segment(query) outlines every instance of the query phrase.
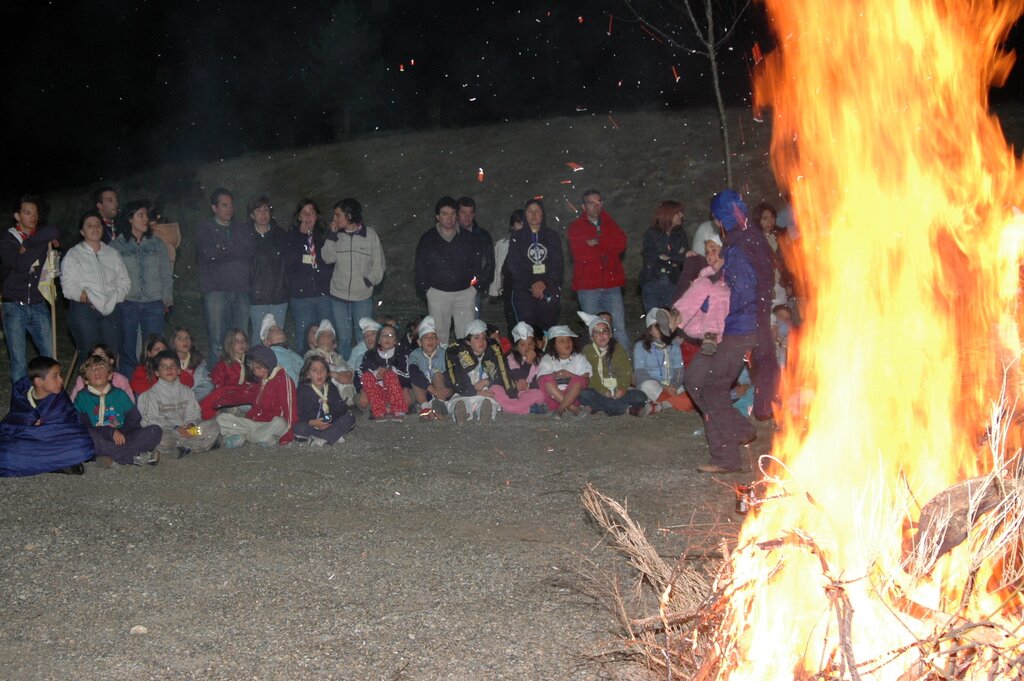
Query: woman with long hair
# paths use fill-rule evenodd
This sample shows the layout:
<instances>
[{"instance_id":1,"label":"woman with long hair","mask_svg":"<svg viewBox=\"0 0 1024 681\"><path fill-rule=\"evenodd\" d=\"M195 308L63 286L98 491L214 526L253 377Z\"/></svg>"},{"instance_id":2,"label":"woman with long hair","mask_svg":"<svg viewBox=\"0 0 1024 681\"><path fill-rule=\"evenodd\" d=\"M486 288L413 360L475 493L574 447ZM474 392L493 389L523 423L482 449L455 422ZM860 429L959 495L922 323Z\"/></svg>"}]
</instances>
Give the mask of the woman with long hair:
<instances>
[{"instance_id":1,"label":"woman with long hair","mask_svg":"<svg viewBox=\"0 0 1024 681\"><path fill-rule=\"evenodd\" d=\"M508 253L504 268L508 275L514 313L517 322L524 321L537 328L546 329L558 324L561 308L561 291L564 263L561 235L546 226L544 205L540 199L533 198L526 201L524 208L526 227L511 233Z\"/></svg>"},{"instance_id":2,"label":"woman with long hair","mask_svg":"<svg viewBox=\"0 0 1024 681\"><path fill-rule=\"evenodd\" d=\"M121 306L120 364L124 373L129 376L133 374L139 352L139 338L163 334L165 315L173 304L172 267L166 246L159 238L155 238L151 228L149 203L136 199L126 204L124 213L127 223L110 242L111 246L120 253L131 282L131 288Z\"/></svg>"},{"instance_id":3,"label":"woman with long hair","mask_svg":"<svg viewBox=\"0 0 1024 681\"><path fill-rule=\"evenodd\" d=\"M311 198L304 198L298 204L295 211L291 229L287 235L284 260L289 274L289 295L296 333L301 336L310 325L317 324L323 319L333 319L333 311L328 294L334 267L324 261L322 252L327 229L316 203ZM280 326L284 326L285 320L275 318Z\"/></svg>"},{"instance_id":4,"label":"woman with long hair","mask_svg":"<svg viewBox=\"0 0 1024 681\"><path fill-rule=\"evenodd\" d=\"M682 225L684 217L684 208L682 203L672 200L661 201L657 208L654 218L644 237L642 252L643 264L639 278L644 309L670 307L674 301L674 294L689 245Z\"/></svg>"}]
</instances>

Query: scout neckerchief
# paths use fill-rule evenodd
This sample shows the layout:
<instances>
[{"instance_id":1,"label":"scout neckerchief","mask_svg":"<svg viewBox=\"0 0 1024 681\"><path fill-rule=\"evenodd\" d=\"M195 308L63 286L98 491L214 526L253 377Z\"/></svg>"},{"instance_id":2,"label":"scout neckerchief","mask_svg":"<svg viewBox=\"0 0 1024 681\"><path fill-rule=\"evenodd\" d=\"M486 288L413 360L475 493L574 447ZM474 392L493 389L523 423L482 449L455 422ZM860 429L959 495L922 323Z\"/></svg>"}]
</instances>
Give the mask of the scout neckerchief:
<instances>
[{"instance_id":1,"label":"scout neckerchief","mask_svg":"<svg viewBox=\"0 0 1024 681\"><path fill-rule=\"evenodd\" d=\"M594 346L597 356L598 361L597 366L598 377L602 385L610 392L614 392L617 387L617 380L610 374L610 365L607 360L608 348L603 349L598 347L595 342ZM609 369L607 375L604 369L606 367Z\"/></svg>"},{"instance_id":2,"label":"scout neckerchief","mask_svg":"<svg viewBox=\"0 0 1024 681\"><path fill-rule=\"evenodd\" d=\"M652 340L652 346L661 351L662 355L661 359L662 371L660 382L665 385L669 384L671 381L671 361L669 352L665 343L659 340Z\"/></svg>"},{"instance_id":3,"label":"scout neckerchief","mask_svg":"<svg viewBox=\"0 0 1024 681\"><path fill-rule=\"evenodd\" d=\"M330 412L329 402L328 401L329 383L325 383L321 391L314 383L310 382L309 384L319 399L321 404L321 410L323 415L328 418L322 420L329 420Z\"/></svg>"},{"instance_id":4,"label":"scout neckerchief","mask_svg":"<svg viewBox=\"0 0 1024 681\"><path fill-rule=\"evenodd\" d=\"M111 384L108 383L103 389L98 389L90 385L85 386L89 393L98 396L99 400L95 426L99 427L105 425L106 408L105 399L106 395L111 391Z\"/></svg>"}]
</instances>

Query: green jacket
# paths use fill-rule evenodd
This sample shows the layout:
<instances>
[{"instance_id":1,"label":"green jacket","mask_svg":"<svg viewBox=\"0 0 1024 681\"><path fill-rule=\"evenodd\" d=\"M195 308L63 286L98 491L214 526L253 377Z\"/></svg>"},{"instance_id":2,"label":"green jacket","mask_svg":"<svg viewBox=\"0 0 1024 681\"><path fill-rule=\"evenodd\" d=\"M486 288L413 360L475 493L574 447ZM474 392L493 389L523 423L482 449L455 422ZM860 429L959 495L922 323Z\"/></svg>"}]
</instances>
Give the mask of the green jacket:
<instances>
[{"instance_id":1,"label":"green jacket","mask_svg":"<svg viewBox=\"0 0 1024 681\"><path fill-rule=\"evenodd\" d=\"M603 358L598 357L596 344L592 343L584 348L583 353L592 368L588 387L604 394L609 391L602 380L610 377L615 380L617 389L628 390L633 383L633 370L628 351L617 343L609 364L607 355Z\"/></svg>"}]
</instances>

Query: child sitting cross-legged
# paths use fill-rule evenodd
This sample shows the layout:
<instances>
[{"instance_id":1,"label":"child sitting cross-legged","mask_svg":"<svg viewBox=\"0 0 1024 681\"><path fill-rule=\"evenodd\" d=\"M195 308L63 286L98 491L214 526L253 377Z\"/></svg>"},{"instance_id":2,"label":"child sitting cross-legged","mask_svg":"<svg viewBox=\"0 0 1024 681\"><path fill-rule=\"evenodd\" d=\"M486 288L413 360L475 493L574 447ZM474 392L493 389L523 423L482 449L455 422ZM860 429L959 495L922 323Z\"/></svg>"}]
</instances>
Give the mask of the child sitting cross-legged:
<instances>
[{"instance_id":1,"label":"child sitting cross-legged","mask_svg":"<svg viewBox=\"0 0 1024 681\"><path fill-rule=\"evenodd\" d=\"M602 412L612 416L629 413L635 416L646 416L651 410L646 395L641 391L630 387L633 380L633 369L626 349L620 346L612 336L611 325L602 318L580 312L580 316L588 326L588 330L593 342L586 347L583 352L592 370L587 388L580 392L579 403L595 412Z\"/></svg>"},{"instance_id":2,"label":"child sitting cross-legged","mask_svg":"<svg viewBox=\"0 0 1024 681\"><path fill-rule=\"evenodd\" d=\"M355 416L350 413L337 388L330 378L331 372L326 360L317 354L307 358L300 373L300 382L297 392L297 404L298 418L293 429L296 440L308 441L311 446L321 446L344 442L344 435L351 431L355 424Z\"/></svg>"},{"instance_id":3,"label":"child sitting cross-legged","mask_svg":"<svg viewBox=\"0 0 1024 681\"><path fill-rule=\"evenodd\" d=\"M389 417L393 420L403 420L411 402L411 385L409 377L409 355L397 347L397 327L386 323L378 330L375 347L367 351L361 362L359 376L365 402L362 406L368 406L374 419L384 419Z\"/></svg>"},{"instance_id":4,"label":"child sitting cross-legged","mask_svg":"<svg viewBox=\"0 0 1024 681\"><path fill-rule=\"evenodd\" d=\"M213 389L200 403L203 419L213 419L220 408L236 409L248 399L250 381L245 368L245 361L249 346L246 334L238 328L232 328L226 333L219 361L214 366L210 374Z\"/></svg>"},{"instance_id":5,"label":"child sitting cross-legged","mask_svg":"<svg viewBox=\"0 0 1024 681\"><path fill-rule=\"evenodd\" d=\"M292 428L297 420L296 393L295 385L283 368L278 365L275 353L268 346L258 345L251 348L247 356L247 368L256 382L249 386L247 402L252 407L244 416L221 411L215 418L224 436L223 446L227 448L239 447L244 442L255 443L265 447L292 442L293 436Z\"/></svg>"},{"instance_id":6,"label":"child sitting cross-legged","mask_svg":"<svg viewBox=\"0 0 1024 681\"><path fill-rule=\"evenodd\" d=\"M138 406L144 426L157 425L163 432L157 451L163 456L177 451L179 459L193 452L202 452L211 449L216 442L220 432L217 422L213 420L201 421L200 408L193 391L179 380L181 372L180 359L175 351L164 350L151 359L152 369L158 378L155 384L138 397Z\"/></svg>"},{"instance_id":7,"label":"child sitting cross-legged","mask_svg":"<svg viewBox=\"0 0 1024 681\"><path fill-rule=\"evenodd\" d=\"M111 384L115 387L119 388L125 392L134 404L135 400L135 394L131 387L129 378L117 371L117 357L110 347L104 344L96 344L89 350L89 357L99 357L107 361L111 369ZM76 379L74 386L70 393L70 397L73 403L79 392L85 388L85 382L80 374Z\"/></svg>"},{"instance_id":8,"label":"child sitting cross-legged","mask_svg":"<svg viewBox=\"0 0 1024 681\"><path fill-rule=\"evenodd\" d=\"M314 338L314 347L305 353L304 359L308 360L311 356L318 356L325 360L329 369L330 378L342 399L349 405L354 403L356 392L354 381L355 373L337 350L337 342L335 329L329 320L323 319L318 326Z\"/></svg>"},{"instance_id":9,"label":"child sitting cross-legged","mask_svg":"<svg viewBox=\"0 0 1024 681\"><path fill-rule=\"evenodd\" d=\"M538 385L545 395L545 403L555 419L560 419L567 412L578 416L589 412L589 409L581 409L578 398L583 389L587 387L591 370L590 364L580 352L577 335L564 325L557 325L550 328L547 333L549 342L538 368Z\"/></svg>"},{"instance_id":10,"label":"child sitting cross-legged","mask_svg":"<svg viewBox=\"0 0 1024 681\"><path fill-rule=\"evenodd\" d=\"M510 379L517 390L511 395L499 386L493 388L495 398L503 411L511 414L546 413L545 395L537 386L537 373L539 369L540 357L532 326L526 322L519 322L512 328L511 333L514 344L506 358Z\"/></svg>"},{"instance_id":11,"label":"child sitting cross-legged","mask_svg":"<svg viewBox=\"0 0 1024 681\"><path fill-rule=\"evenodd\" d=\"M9 412L0 423L0 476L9 477L25 476L48 472L84 474L84 462L94 457L94 447L88 434L64 389L59 363L52 358L40 356L28 362L27 373L14 384Z\"/></svg>"},{"instance_id":12,"label":"child sitting cross-legged","mask_svg":"<svg viewBox=\"0 0 1024 681\"><path fill-rule=\"evenodd\" d=\"M141 426L141 414L126 392L111 384L112 371L106 359L91 356L80 367L80 374L87 386L75 396L74 405L88 429L94 446L96 461L106 468L115 462L122 465L156 465L159 461L159 453L155 452L163 433L158 425Z\"/></svg>"},{"instance_id":13,"label":"child sitting cross-legged","mask_svg":"<svg viewBox=\"0 0 1024 681\"><path fill-rule=\"evenodd\" d=\"M447 405L457 424L462 425L468 420L475 418L481 423L493 421L501 407L496 398L496 392L500 390L513 399L517 396L517 390L512 381L498 341L487 339L487 325L481 320L474 320L467 325L465 337L452 345L446 351L448 378L456 392Z\"/></svg>"},{"instance_id":14,"label":"child sitting cross-legged","mask_svg":"<svg viewBox=\"0 0 1024 681\"><path fill-rule=\"evenodd\" d=\"M445 348L440 346L434 317L429 315L421 320L414 335L419 346L409 354L410 379L414 401L420 405L419 418L426 420L442 420L448 413L445 402L453 396L453 389L447 385Z\"/></svg>"}]
</instances>

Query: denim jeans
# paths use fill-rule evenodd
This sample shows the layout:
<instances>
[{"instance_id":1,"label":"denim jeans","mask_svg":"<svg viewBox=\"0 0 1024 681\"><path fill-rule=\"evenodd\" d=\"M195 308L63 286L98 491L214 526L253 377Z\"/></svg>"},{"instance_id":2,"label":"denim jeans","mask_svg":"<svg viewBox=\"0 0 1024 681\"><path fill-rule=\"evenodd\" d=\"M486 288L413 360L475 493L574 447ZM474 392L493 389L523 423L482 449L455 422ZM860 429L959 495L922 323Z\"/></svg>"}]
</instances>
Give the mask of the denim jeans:
<instances>
[{"instance_id":1,"label":"denim jeans","mask_svg":"<svg viewBox=\"0 0 1024 681\"><path fill-rule=\"evenodd\" d=\"M652 308L659 308L666 309L670 308L675 301L674 295L677 285L670 282L667 276L662 276L658 279L646 282L642 287L641 294L644 309L645 313Z\"/></svg>"},{"instance_id":2,"label":"denim jeans","mask_svg":"<svg viewBox=\"0 0 1024 681\"><path fill-rule=\"evenodd\" d=\"M121 313L120 304L108 315L103 315L90 304L76 301L69 301L68 327L80 359L84 360L90 349L97 344L102 343L108 345L113 351L116 358L121 342Z\"/></svg>"},{"instance_id":3,"label":"denim jeans","mask_svg":"<svg viewBox=\"0 0 1024 681\"><path fill-rule=\"evenodd\" d=\"M594 389L586 388L580 394L578 399L581 405L589 407L595 412L603 412L610 416L624 415L631 407L641 407L648 401L645 393L636 389L628 389L622 397L614 398L603 395Z\"/></svg>"},{"instance_id":4,"label":"denim jeans","mask_svg":"<svg viewBox=\"0 0 1024 681\"><path fill-rule=\"evenodd\" d=\"M119 353L119 372L126 376L131 376L137 364L142 350L138 344L140 332L144 343L147 336L153 334L162 335L164 328L164 306L161 300L146 302L125 301L120 304L121 316L121 337Z\"/></svg>"},{"instance_id":5,"label":"denim jeans","mask_svg":"<svg viewBox=\"0 0 1024 681\"><path fill-rule=\"evenodd\" d=\"M209 353L206 357L213 358L218 357L223 347L223 342L228 328L246 329L248 323L250 305L248 293L216 291L202 294L203 308L206 321Z\"/></svg>"},{"instance_id":6,"label":"denim jeans","mask_svg":"<svg viewBox=\"0 0 1024 681\"><path fill-rule=\"evenodd\" d=\"M331 303L338 347L338 352L345 358L349 357L353 344L353 338L362 340L362 332L358 323L359 319L372 316L373 310L373 301L372 297L358 301L347 301L336 298L331 298Z\"/></svg>"},{"instance_id":7,"label":"denim jeans","mask_svg":"<svg viewBox=\"0 0 1024 681\"><path fill-rule=\"evenodd\" d=\"M2 302L5 339L11 366L10 376L12 384L27 374L27 356L26 333L32 337L40 356L54 357L51 336L49 304L44 302L26 305L16 303Z\"/></svg>"},{"instance_id":8,"label":"denim jeans","mask_svg":"<svg viewBox=\"0 0 1024 681\"><path fill-rule=\"evenodd\" d=\"M633 347L629 339L621 288L604 288L577 291L577 295L582 311L594 315L603 311L609 312L612 316L613 322L613 336L623 349Z\"/></svg>"},{"instance_id":9,"label":"denim jeans","mask_svg":"<svg viewBox=\"0 0 1024 681\"><path fill-rule=\"evenodd\" d=\"M259 335L263 319L266 314L272 314L276 322L284 329L288 308L288 302L279 304L252 304L250 307L250 312L251 332L247 332L250 340L250 345L260 344ZM247 331L244 327L240 327L243 331Z\"/></svg>"},{"instance_id":10,"label":"denim jeans","mask_svg":"<svg viewBox=\"0 0 1024 681\"><path fill-rule=\"evenodd\" d=\"M291 298L290 303L295 329L295 341L291 348L301 355L306 351L306 331L310 325L318 325L324 319L332 320L333 314L331 299L327 296L314 296L302 298Z\"/></svg>"}]
</instances>

